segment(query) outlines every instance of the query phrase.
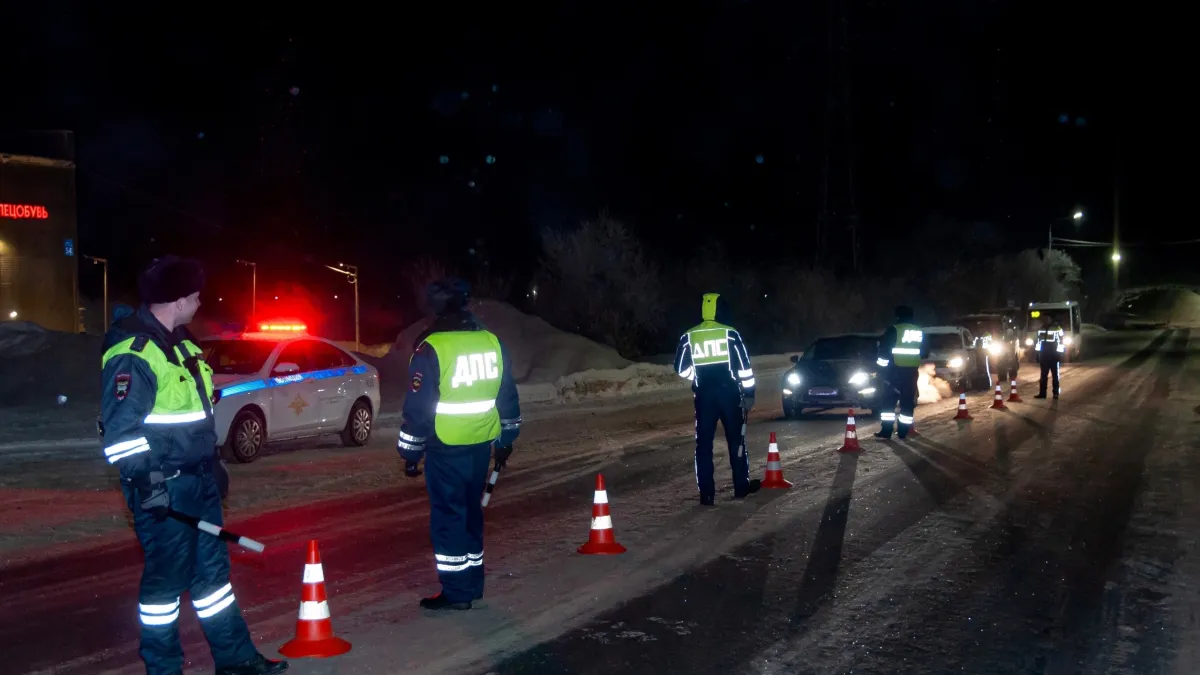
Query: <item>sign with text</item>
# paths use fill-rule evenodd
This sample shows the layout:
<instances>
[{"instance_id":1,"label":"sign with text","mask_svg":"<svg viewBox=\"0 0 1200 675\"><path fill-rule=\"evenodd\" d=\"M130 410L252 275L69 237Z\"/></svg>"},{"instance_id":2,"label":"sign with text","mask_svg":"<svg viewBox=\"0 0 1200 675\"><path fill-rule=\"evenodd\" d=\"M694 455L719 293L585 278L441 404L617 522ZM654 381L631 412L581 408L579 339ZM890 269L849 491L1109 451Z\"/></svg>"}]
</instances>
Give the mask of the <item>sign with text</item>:
<instances>
[{"instance_id":1,"label":"sign with text","mask_svg":"<svg viewBox=\"0 0 1200 675\"><path fill-rule=\"evenodd\" d=\"M0 218L13 219L29 219L44 220L49 218L48 210L43 206L39 205L19 204L0 203Z\"/></svg>"}]
</instances>

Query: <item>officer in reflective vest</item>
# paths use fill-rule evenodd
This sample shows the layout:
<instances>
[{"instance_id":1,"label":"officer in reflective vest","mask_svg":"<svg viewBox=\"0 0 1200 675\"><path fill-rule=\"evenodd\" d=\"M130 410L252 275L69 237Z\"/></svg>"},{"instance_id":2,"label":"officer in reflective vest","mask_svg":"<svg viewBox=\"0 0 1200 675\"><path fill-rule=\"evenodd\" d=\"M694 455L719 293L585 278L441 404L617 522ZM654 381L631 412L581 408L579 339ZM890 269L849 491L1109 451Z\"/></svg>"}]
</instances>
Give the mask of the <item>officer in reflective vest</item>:
<instances>
[{"instance_id":1,"label":"officer in reflective vest","mask_svg":"<svg viewBox=\"0 0 1200 675\"><path fill-rule=\"evenodd\" d=\"M1047 395L1048 376L1053 373L1053 397L1058 400L1060 391L1060 364L1066 348L1064 340L1065 333L1061 325L1047 317L1038 333L1035 349L1038 353L1040 368L1039 393L1034 398L1045 399Z\"/></svg>"},{"instance_id":2,"label":"officer in reflective vest","mask_svg":"<svg viewBox=\"0 0 1200 675\"><path fill-rule=\"evenodd\" d=\"M134 517L134 528L145 555L138 605L141 625L140 654L150 675L183 673L183 655L177 621L182 609L181 597L186 590L209 645L218 675L260 675L284 672L288 662L265 659L255 648L229 582L230 557L225 543L167 515L172 510L220 525L223 521L221 504L229 483L217 455L212 402L212 372L194 338L185 327L199 307L204 275L197 261L168 256L155 261L138 279L142 305L136 312L122 305L114 310L114 321L104 339L102 367L101 429L106 460L119 470L121 490Z\"/></svg>"},{"instance_id":3,"label":"officer in reflective vest","mask_svg":"<svg viewBox=\"0 0 1200 675\"><path fill-rule=\"evenodd\" d=\"M749 480L749 465L745 442L745 428L748 414L755 401L755 380L747 350L738 331L726 324L728 310L726 300L714 292L702 296L702 322L685 332L678 343L675 361L676 372L682 377L691 380L694 396L696 448L695 453L695 470L701 504L711 506L715 501L713 445L717 422L721 422L726 438L734 484L734 499L741 499L760 488L761 480Z\"/></svg>"},{"instance_id":4,"label":"officer in reflective vest","mask_svg":"<svg viewBox=\"0 0 1200 675\"><path fill-rule=\"evenodd\" d=\"M467 610L484 595L484 551L482 497L494 441L496 468L502 468L511 454L520 429L521 419L518 395L508 354L496 335L486 330L468 309L469 287L459 279L432 283L427 290L427 303L436 317L417 346L409 365L410 389L405 399L397 449L406 462L406 476L419 476L418 462L425 454L425 473L431 513L431 533L436 567L442 589L437 595L420 600L420 606L428 610Z\"/></svg>"},{"instance_id":5,"label":"officer in reflective vest","mask_svg":"<svg viewBox=\"0 0 1200 675\"><path fill-rule=\"evenodd\" d=\"M876 365L885 369L884 376L888 383L880 400L882 405L880 410L881 430L874 436L885 440L891 437L894 424L899 421L897 436L901 439L905 439L914 421L914 412L917 396L918 372L922 359L928 357L928 348L922 329L913 322L913 311L910 307L898 306L895 311L897 323L887 329L881 338ZM900 410L898 416L894 409L898 406Z\"/></svg>"}]
</instances>

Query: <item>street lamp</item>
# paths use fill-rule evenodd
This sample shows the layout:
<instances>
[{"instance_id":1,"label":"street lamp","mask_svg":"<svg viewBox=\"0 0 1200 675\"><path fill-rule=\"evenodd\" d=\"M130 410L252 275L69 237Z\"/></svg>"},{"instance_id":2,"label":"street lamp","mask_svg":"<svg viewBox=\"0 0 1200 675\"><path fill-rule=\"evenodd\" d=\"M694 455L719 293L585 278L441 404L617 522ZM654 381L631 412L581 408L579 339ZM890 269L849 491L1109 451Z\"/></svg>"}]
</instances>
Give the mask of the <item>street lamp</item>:
<instances>
[{"instance_id":1,"label":"street lamp","mask_svg":"<svg viewBox=\"0 0 1200 675\"><path fill-rule=\"evenodd\" d=\"M1077 211L1073 214L1072 218L1075 220L1080 220L1084 217L1082 211Z\"/></svg>"},{"instance_id":2,"label":"street lamp","mask_svg":"<svg viewBox=\"0 0 1200 675\"><path fill-rule=\"evenodd\" d=\"M252 267L252 309L250 319L250 323L252 323L257 319L256 314L256 263L238 259L235 262Z\"/></svg>"},{"instance_id":3,"label":"street lamp","mask_svg":"<svg viewBox=\"0 0 1200 675\"><path fill-rule=\"evenodd\" d=\"M353 265L349 265L339 262L337 267L326 265L327 268L344 275L348 278L348 282L354 286L355 335L356 351L361 352L359 321L359 297L358 268Z\"/></svg>"},{"instance_id":4,"label":"street lamp","mask_svg":"<svg viewBox=\"0 0 1200 675\"><path fill-rule=\"evenodd\" d=\"M1122 258L1120 252L1114 251L1111 257L1112 260L1115 264L1119 263Z\"/></svg>"},{"instance_id":5,"label":"street lamp","mask_svg":"<svg viewBox=\"0 0 1200 675\"><path fill-rule=\"evenodd\" d=\"M84 257L90 260L95 264L101 264L103 268L103 313L101 327L101 332L105 331L109 320L107 310L107 267L108 263L107 259L88 255L84 255Z\"/></svg>"},{"instance_id":6,"label":"street lamp","mask_svg":"<svg viewBox=\"0 0 1200 675\"><path fill-rule=\"evenodd\" d=\"M1062 218L1052 219L1048 227L1049 232L1048 245L1048 250L1053 250L1053 223L1059 220L1066 220L1066 217L1060 217ZM1084 213L1080 210L1077 210L1069 218L1073 220L1078 224L1084 217Z\"/></svg>"}]
</instances>

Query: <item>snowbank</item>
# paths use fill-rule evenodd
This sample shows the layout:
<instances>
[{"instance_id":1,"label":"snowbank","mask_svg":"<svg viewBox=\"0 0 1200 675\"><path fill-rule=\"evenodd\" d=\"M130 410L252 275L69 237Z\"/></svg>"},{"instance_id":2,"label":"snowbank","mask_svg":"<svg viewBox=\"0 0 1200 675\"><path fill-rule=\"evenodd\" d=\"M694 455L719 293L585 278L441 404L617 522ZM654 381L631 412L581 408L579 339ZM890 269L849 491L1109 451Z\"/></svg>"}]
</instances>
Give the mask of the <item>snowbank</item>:
<instances>
[{"instance_id":1,"label":"snowbank","mask_svg":"<svg viewBox=\"0 0 1200 675\"><path fill-rule=\"evenodd\" d=\"M0 406L55 406L58 395L66 395L71 404L99 404L99 372L101 337L92 335L67 333L47 330L35 324L24 322L0 322Z\"/></svg>"},{"instance_id":2,"label":"snowbank","mask_svg":"<svg viewBox=\"0 0 1200 675\"><path fill-rule=\"evenodd\" d=\"M507 304L490 300L473 301L470 309L486 328L497 335L508 350L517 383L552 382L566 375L592 369L620 369L632 364L613 349L580 336L559 330L538 317L524 313ZM390 355L384 360L397 360L407 368L414 341L431 323L427 317L410 326L399 334Z\"/></svg>"}]
</instances>

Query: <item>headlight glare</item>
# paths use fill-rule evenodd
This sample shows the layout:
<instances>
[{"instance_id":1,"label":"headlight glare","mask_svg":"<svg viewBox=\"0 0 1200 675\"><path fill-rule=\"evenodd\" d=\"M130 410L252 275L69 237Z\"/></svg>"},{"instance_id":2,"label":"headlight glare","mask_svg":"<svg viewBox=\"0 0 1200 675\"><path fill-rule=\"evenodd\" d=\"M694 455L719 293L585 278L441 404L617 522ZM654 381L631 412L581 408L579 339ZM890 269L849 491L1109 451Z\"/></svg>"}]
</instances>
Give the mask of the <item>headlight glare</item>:
<instances>
[{"instance_id":1,"label":"headlight glare","mask_svg":"<svg viewBox=\"0 0 1200 675\"><path fill-rule=\"evenodd\" d=\"M869 380L868 374L860 371L853 374L848 381L849 384L857 386L865 385Z\"/></svg>"},{"instance_id":2,"label":"headlight glare","mask_svg":"<svg viewBox=\"0 0 1200 675\"><path fill-rule=\"evenodd\" d=\"M789 385L796 386L800 385L801 379L797 373L793 372L787 375L787 381Z\"/></svg>"},{"instance_id":3,"label":"headlight glare","mask_svg":"<svg viewBox=\"0 0 1200 675\"><path fill-rule=\"evenodd\" d=\"M963 358L959 357L952 357L948 362L948 367L952 369L959 369L963 367L964 363Z\"/></svg>"}]
</instances>

